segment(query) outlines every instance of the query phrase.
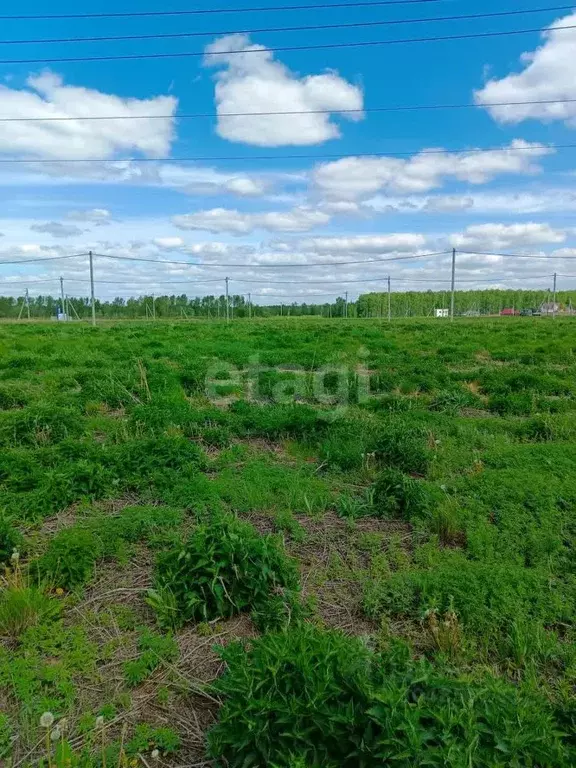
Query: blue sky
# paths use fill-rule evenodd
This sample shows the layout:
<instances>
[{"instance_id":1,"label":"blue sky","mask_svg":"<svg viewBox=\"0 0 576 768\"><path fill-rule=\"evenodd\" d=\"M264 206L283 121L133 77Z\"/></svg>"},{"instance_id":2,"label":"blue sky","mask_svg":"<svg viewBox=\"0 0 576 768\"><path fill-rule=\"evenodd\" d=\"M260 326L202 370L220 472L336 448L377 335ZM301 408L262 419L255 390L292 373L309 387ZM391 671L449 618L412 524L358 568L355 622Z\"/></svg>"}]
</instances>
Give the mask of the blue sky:
<instances>
[{"instance_id":1,"label":"blue sky","mask_svg":"<svg viewBox=\"0 0 576 768\"><path fill-rule=\"evenodd\" d=\"M247 292L254 278L253 292L305 296L350 288L351 295L381 287L380 279L391 271L398 289L418 287L415 280L445 279L448 256L425 258L426 253L456 248L484 253L460 256L458 275L470 285L506 276L501 285L539 285L538 275L576 272L566 257L576 256L574 231L576 150L552 151L539 145L575 143L576 105L563 101L553 105L340 114L337 110L409 105L509 102L576 99L576 29L543 33L551 24L576 25L571 9L499 18L389 25L364 28L226 35L250 29L426 18L544 7L532 0L521 5L487 0L480 6L459 0L391 6L134 18L3 21L0 38L10 40L210 32L206 37L103 42L2 45L2 59L44 59L206 51L216 56L126 61L0 64L0 118L159 115L153 120L0 123L0 156L28 162L0 165L0 261L93 251L134 258L158 259L159 265L103 260L101 272L119 281L98 286L102 296L148 292L213 293L210 284L176 287L177 281L238 277L237 292ZM3 293L20 294L25 281L51 280L65 270L71 293L85 293L86 262L82 259L2 267ZM271 52L269 48L527 29L541 30L523 35L383 46ZM332 113L262 117L178 119L177 114L260 111L320 111ZM163 9L153 0L136 4L103 2L93 7L98 13ZM29 1L11 11L29 15L46 13L46 4ZM548 255L550 261L500 258L499 251ZM48 10L54 14L78 13L78 3L59 1ZM179 163L178 157L232 156L243 159ZM341 265L345 261L400 258L395 264ZM462 150L461 154L417 154L431 148ZM477 147L503 147L491 154L465 153ZM294 280L294 286L267 285L265 280ZM48 291L52 285L30 283L30 291ZM302 263L302 269L280 267L283 261ZM151 164L126 161L138 157L155 159ZM263 50L239 54L227 52L256 47ZM565 278L563 287L576 287L576 279ZM373 275L365 286L350 282ZM311 159L289 159L292 154L311 155ZM313 158L334 153L340 160ZM190 268L166 261L189 261ZM174 0L169 9L187 8ZM161 284L174 280L173 291Z\"/></svg>"}]
</instances>

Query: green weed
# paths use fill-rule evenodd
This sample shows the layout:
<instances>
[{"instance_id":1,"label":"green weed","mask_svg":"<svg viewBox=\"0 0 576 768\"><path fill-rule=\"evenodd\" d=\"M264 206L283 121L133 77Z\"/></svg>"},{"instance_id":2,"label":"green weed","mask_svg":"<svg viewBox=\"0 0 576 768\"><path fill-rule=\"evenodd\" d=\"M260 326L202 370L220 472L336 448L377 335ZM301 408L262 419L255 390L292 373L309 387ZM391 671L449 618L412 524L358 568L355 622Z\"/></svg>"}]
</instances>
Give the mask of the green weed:
<instances>
[{"instance_id":1,"label":"green weed","mask_svg":"<svg viewBox=\"0 0 576 768\"><path fill-rule=\"evenodd\" d=\"M157 611L160 624L178 626L189 621L203 621L226 617L255 608L277 591L298 589L298 580L294 564L285 554L278 540L271 536L260 536L253 527L230 516L217 515L211 522L199 525L184 545L159 555L156 572L155 589L150 595L149 602Z\"/></svg>"}]
</instances>

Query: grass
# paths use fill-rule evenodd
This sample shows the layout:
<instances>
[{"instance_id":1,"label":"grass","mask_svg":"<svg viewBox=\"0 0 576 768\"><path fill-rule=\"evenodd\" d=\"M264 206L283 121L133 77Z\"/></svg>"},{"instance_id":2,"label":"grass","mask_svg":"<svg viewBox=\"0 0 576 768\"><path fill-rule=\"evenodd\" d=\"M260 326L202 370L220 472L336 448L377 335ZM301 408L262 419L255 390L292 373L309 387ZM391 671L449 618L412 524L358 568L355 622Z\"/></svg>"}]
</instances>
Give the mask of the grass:
<instances>
[{"instance_id":1,"label":"grass","mask_svg":"<svg viewBox=\"0 0 576 768\"><path fill-rule=\"evenodd\" d=\"M203 764L304 768L387 764L464 767L575 765L576 573L572 559L576 538L576 364L572 318L459 321L453 325L421 320L392 322L285 319L232 323L125 323L96 329L73 325L3 326L0 335L0 759L7 768L131 766ZM46 712L54 718L47 730L39 721Z\"/></svg>"}]
</instances>

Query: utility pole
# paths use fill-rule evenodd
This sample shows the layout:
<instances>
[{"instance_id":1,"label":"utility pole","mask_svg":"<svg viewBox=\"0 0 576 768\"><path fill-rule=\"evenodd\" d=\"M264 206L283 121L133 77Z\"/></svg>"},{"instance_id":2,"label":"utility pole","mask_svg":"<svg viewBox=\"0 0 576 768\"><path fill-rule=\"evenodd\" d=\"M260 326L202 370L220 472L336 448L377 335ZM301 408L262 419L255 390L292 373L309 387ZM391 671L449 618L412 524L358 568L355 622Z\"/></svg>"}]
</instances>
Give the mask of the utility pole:
<instances>
[{"instance_id":1,"label":"utility pole","mask_svg":"<svg viewBox=\"0 0 576 768\"><path fill-rule=\"evenodd\" d=\"M453 248L452 255L452 260L451 283L451 294L450 315L450 319L452 323L454 321L455 299L455 282L456 260L456 250L457 249Z\"/></svg>"},{"instance_id":2,"label":"utility pole","mask_svg":"<svg viewBox=\"0 0 576 768\"><path fill-rule=\"evenodd\" d=\"M25 293L25 300L27 312L27 318L29 321L31 316L30 314L29 293L28 288L26 288Z\"/></svg>"},{"instance_id":3,"label":"utility pole","mask_svg":"<svg viewBox=\"0 0 576 768\"><path fill-rule=\"evenodd\" d=\"M227 276L225 279L225 284L226 306L226 320L228 324L230 322L230 318L229 295L229 279Z\"/></svg>"},{"instance_id":4,"label":"utility pole","mask_svg":"<svg viewBox=\"0 0 576 768\"><path fill-rule=\"evenodd\" d=\"M96 311L95 304L94 281L93 258L93 252L89 250L90 281L91 287L91 302L92 322L92 326L96 326Z\"/></svg>"},{"instance_id":5,"label":"utility pole","mask_svg":"<svg viewBox=\"0 0 576 768\"><path fill-rule=\"evenodd\" d=\"M60 280L61 297L62 311L63 319L67 319L66 316L66 311L65 298L64 289L63 278L61 275Z\"/></svg>"},{"instance_id":6,"label":"utility pole","mask_svg":"<svg viewBox=\"0 0 576 768\"><path fill-rule=\"evenodd\" d=\"M344 317L347 318L348 318L348 291L346 291L345 294L345 298Z\"/></svg>"},{"instance_id":7,"label":"utility pole","mask_svg":"<svg viewBox=\"0 0 576 768\"><path fill-rule=\"evenodd\" d=\"M248 293L248 309L249 319L253 318L252 317L252 308L251 297L251 293Z\"/></svg>"},{"instance_id":8,"label":"utility pole","mask_svg":"<svg viewBox=\"0 0 576 768\"><path fill-rule=\"evenodd\" d=\"M152 316L154 320L156 319L155 300L155 294L153 294L152 297Z\"/></svg>"},{"instance_id":9,"label":"utility pole","mask_svg":"<svg viewBox=\"0 0 576 768\"><path fill-rule=\"evenodd\" d=\"M557 286L557 274L555 271L553 278L553 308L552 306L553 314L553 319L557 318L556 317L556 308Z\"/></svg>"},{"instance_id":10,"label":"utility pole","mask_svg":"<svg viewBox=\"0 0 576 768\"><path fill-rule=\"evenodd\" d=\"M388 307L388 322L391 322L391 280L390 276L389 275L387 279Z\"/></svg>"}]
</instances>

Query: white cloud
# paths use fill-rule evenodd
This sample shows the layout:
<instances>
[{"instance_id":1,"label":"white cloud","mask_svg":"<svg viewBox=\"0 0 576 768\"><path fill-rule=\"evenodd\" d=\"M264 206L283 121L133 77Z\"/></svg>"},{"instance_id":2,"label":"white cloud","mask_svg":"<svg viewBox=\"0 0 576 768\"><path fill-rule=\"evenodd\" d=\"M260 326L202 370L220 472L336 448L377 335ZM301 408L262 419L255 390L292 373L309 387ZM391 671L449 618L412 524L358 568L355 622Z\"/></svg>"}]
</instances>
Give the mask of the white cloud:
<instances>
[{"instance_id":1,"label":"white cloud","mask_svg":"<svg viewBox=\"0 0 576 768\"><path fill-rule=\"evenodd\" d=\"M313 172L313 180L318 190L325 196L338 200L357 200L384 190L399 193L422 193L438 187L449 177L475 184L484 184L500 174L509 173L523 174L536 172L540 170L533 160L551 154L553 150L538 144L531 144L517 138L507 148L480 152L444 153L425 150L406 160L392 157L349 157L316 166Z\"/></svg>"},{"instance_id":2,"label":"white cloud","mask_svg":"<svg viewBox=\"0 0 576 768\"><path fill-rule=\"evenodd\" d=\"M429 197L426 201L423 208L424 211L434 213L450 213L463 211L471 209L474 205L474 199L468 195L451 195L449 196L441 196Z\"/></svg>"},{"instance_id":3,"label":"white cloud","mask_svg":"<svg viewBox=\"0 0 576 768\"><path fill-rule=\"evenodd\" d=\"M423 247L426 243L426 238L423 234L411 233L398 233L383 235L362 235L346 237L320 237L303 240L298 245L302 250L325 254L351 253L356 254L360 253L371 254L397 252L413 252Z\"/></svg>"},{"instance_id":4,"label":"white cloud","mask_svg":"<svg viewBox=\"0 0 576 768\"><path fill-rule=\"evenodd\" d=\"M153 115L171 115L166 118L127 120L67 120L51 122L0 122L0 152L22 155L31 159L74 158L109 158L124 151L139 152L148 157L159 157L169 153L174 134L174 115L178 101L172 96L160 96L148 99L123 98L88 88L66 85L58 74L46 71L39 75L28 77L26 89L16 89L0 85L0 116L25 118L34 117L77 117L114 115L129 117Z\"/></svg>"},{"instance_id":5,"label":"white cloud","mask_svg":"<svg viewBox=\"0 0 576 768\"><path fill-rule=\"evenodd\" d=\"M491 223L470 226L462 233L452 235L449 239L451 246L465 250L470 249L477 249L483 251L492 250L496 251L508 248L521 248L562 243L567 239L567 231L553 228L547 223L526 222L513 224Z\"/></svg>"},{"instance_id":6,"label":"white cloud","mask_svg":"<svg viewBox=\"0 0 576 768\"><path fill-rule=\"evenodd\" d=\"M35 224L31 225L30 229L36 232L44 234L48 234L56 238L67 238L82 235L84 231L76 226L63 224L60 222L55 222L53 221L42 224Z\"/></svg>"},{"instance_id":7,"label":"white cloud","mask_svg":"<svg viewBox=\"0 0 576 768\"><path fill-rule=\"evenodd\" d=\"M42 164L31 162L26 164L24 172L10 178L3 176L3 181L12 185L31 184L40 185L85 183L100 184L117 184L129 186L169 188L188 195L212 196L229 194L237 197L248 198L266 194L276 184L285 179L291 181L291 174L265 174L235 173L222 171L209 166L192 165L188 166L175 163L161 163L145 164L123 160L115 160L103 163L90 162L60 163L56 161Z\"/></svg>"},{"instance_id":8,"label":"white cloud","mask_svg":"<svg viewBox=\"0 0 576 768\"><path fill-rule=\"evenodd\" d=\"M322 211L300 206L287 211L278 211L259 213L243 213L234 209L217 208L189 214L173 216L172 222L177 228L187 230L203 230L215 233L228 232L235 235L249 234L256 229L287 232L303 232L328 223L331 219L330 215Z\"/></svg>"},{"instance_id":9,"label":"white cloud","mask_svg":"<svg viewBox=\"0 0 576 768\"><path fill-rule=\"evenodd\" d=\"M576 99L576 29L557 30L556 26L576 25L576 12L558 20L542 33L544 43L534 51L522 53L521 61L525 68L520 72L511 74L499 80L495 79L489 80L483 88L474 93L477 104L530 101L548 101L558 99ZM530 118L548 122L562 120L572 127L576 127L576 101L575 103L531 104L487 107L492 117L499 122L515 124Z\"/></svg>"},{"instance_id":10,"label":"white cloud","mask_svg":"<svg viewBox=\"0 0 576 768\"><path fill-rule=\"evenodd\" d=\"M473 191L460 195L412 195L403 197L384 195L376 195L368 200L360 208L367 213L374 212L402 214L433 213L499 214L506 216L515 216L521 214L575 212L576 208L576 192L568 188L544 188L533 191L520 191L516 189L480 192Z\"/></svg>"},{"instance_id":11,"label":"white cloud","mask_svg":"<svg viewBox=\"0 0 576 768\"><path fill-rule=\"evenodd\" d=\"M224 186L227 191L242 197L248 197L261 196L266 192L268 185L261 179L252 178L244 175L245 176L237 176L230 179L226 182Z\"/></svg>"},{"instance_id":12,"label":"white cloud","mask_svg":"<svg viewBox=\"0 0 576 768\"><path fill-rule=\"evenodd\" d=\"M179 237L162 237L158 238L154 238L153 243L155 245L162 249L168 250L181 248L184 244L184 240Z\"/></svg>"},{"instance_id":13,"label":"white cloud","mask_svg":"<svg viewBox=\"0 0 576 768\"><path fill-rule=\"evenodd\" d=\"M217 131L219 136L230 141L268 147L291 145L315 145L340 136L339 126L332 121L332 113L336 114L341 110L361 110L363 106L363 94L360 88L349 83L333 71L300 77L274 58L274 54L263 46L252 43L247 35L237 34L220 38L206 48L205 66L225 66L224 70L216 74L215 96L218 115ZM226 117L223 113L269 112L301 112L314 110L331 110L322 114L306 114ZM341 115L347 119L358 120L364 117L362 111ZM230 51L239 50L247 53L225 55Z\"/></svg>"},{"instance_id":14,"label":"white cloud","mask_svg":"<svg viewBox=\"0 0 576 768\"><path fill-rule=\"evenodd\" d=\"M77 210L71 211L66 214L66 218L70 220L90 223L99 226L109 225L111 221L112 216L109 210L100 208L92 208L94 209Z\"/></svg>"}]
</instances>

